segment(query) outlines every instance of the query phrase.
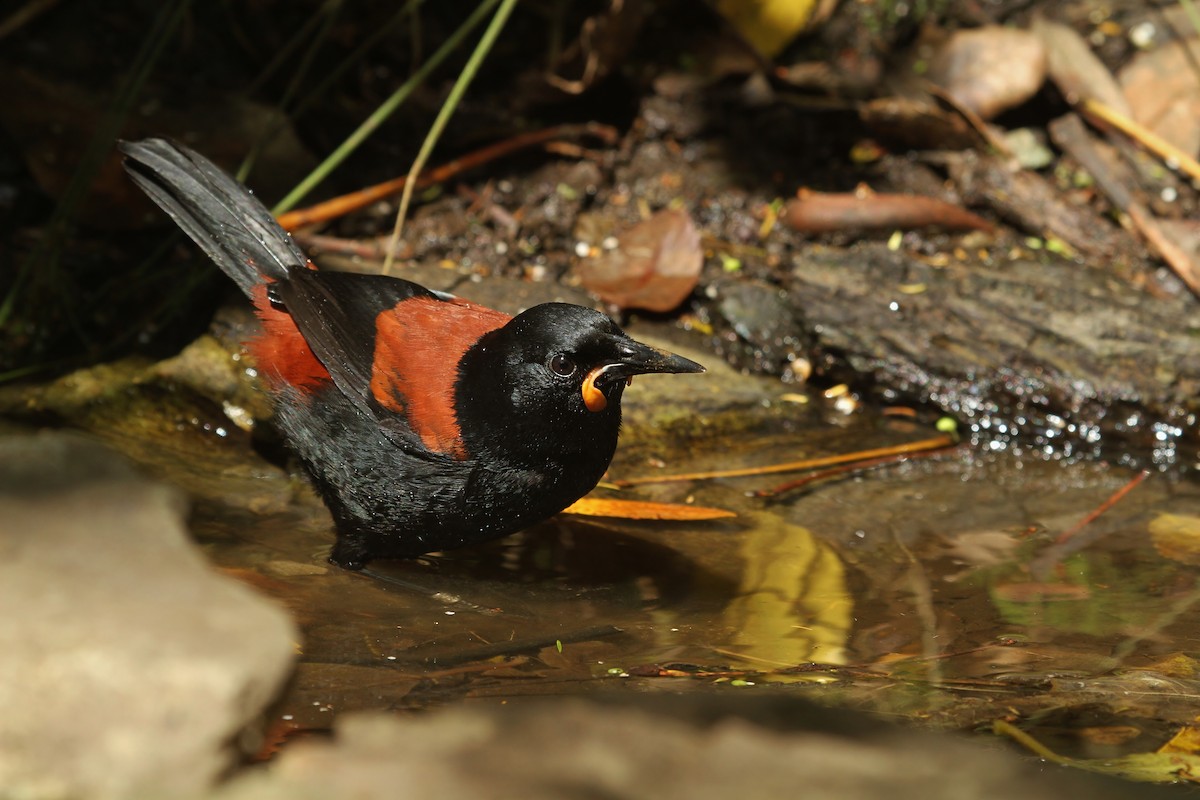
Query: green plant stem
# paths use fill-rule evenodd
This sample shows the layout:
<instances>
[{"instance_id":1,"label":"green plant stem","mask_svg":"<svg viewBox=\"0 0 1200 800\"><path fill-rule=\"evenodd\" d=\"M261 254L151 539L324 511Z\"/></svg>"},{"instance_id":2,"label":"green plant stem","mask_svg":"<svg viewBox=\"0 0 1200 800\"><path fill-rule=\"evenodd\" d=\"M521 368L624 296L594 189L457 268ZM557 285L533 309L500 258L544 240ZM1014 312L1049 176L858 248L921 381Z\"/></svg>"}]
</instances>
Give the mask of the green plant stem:
<instances>
[{"instance_id":1,"label":"green plant stem","mask_svg":"<svg viewBox=\"0 0 1200 800\"><path fill-rule=\"evenodd\" d=\"M272 58L244 90L244 94L249 97L257 93L269 79L303 44L323 23L327 28L331 14L331 8L327 2L314 12L288 41L278 49ZM319 34L314 38L321 38Z\"/></svg>"},{"instance_id":2,"label":"green plant stem","mask_svg":"<svg viewBox=\"0 0 1200 800\"><path fill-rule=\"evenodd\" d=\"M309 109L317 99L322 95L338 80L342 77L349 68L357 63L381 41L395 30L396 26L419 8L423 0L407 0L404 6L395 13L389 20L374 31L351 53L340 63L328 72L295 107L291 114L293 120Z\"/></svg>"},{"instance_id":3,"label":"green plant stem","mask_svg":"<svg viewBox=\"0 0 1200 800\"><path fill-rule=\"evenodd\" d=\"M503 0L492 20L454 85L426 137L407 177L391 238L386 252L382 273L389 274L394 259L394 255L417 178L465 92L504 26L517 0Z\"/></svg>"},{"instance_id":4,"label":"green plant stem","mask_svg":"<svg viewBox=\"0 0 1200 800\"><path fill-rule=\"evenodd\" d=\"M290 210L337 167L401 105L408 97L484 18L500 0L484 0L460 26L427 61L353 132L343 143L284 198L272 208L272 213L278 215Z\"/></svg>"},{"instance_id":5,"label":"green plant stem","mask_svg":"<svg viewBox=\"0 0 1200 800\"><path fill-rule=\"evenodd\" d=\"M1193 28L1196 33L1200 35L1200 11L1197 10L1195 3L1191 0L1179 0L1179 3Z\"/></svg>"},{"instance_id":6,"label":"green plant stem","mask_svg":"<svg viewBox=\"0 0 1200 800\"><path fill-rule=\"evenodd\" d=\"M377 28L351 53L319 80L291 110L284 108L286 116L274 121L255 144L254 154L247 156L247 160L239 170L239 177L243 178L252 167L252 160L289 122L294 124L298 120L345 74L348 69L358 63L381 41L391 34L404 19L413 14L420 6L423 0L407 0L404 6L400 9L385 23ZM251 163L250 168L245 167L247 162Z\"/></svg>"},{"instance_id":7,"label":"green plant stem","mask_svg":"<svg viewBox=\"0 0 1200 800\"><path fill-rule=\"evenodd\" d=\"M318 15L322 23L302 57L277 105L282 115L300 87L312 64L317 53L328 37L330 31L342 7L344 0L325 0ZM240 165L236 175L237 180L244 182L270 138L265 135L260 135Z\"/></svg>"}]
</instances>

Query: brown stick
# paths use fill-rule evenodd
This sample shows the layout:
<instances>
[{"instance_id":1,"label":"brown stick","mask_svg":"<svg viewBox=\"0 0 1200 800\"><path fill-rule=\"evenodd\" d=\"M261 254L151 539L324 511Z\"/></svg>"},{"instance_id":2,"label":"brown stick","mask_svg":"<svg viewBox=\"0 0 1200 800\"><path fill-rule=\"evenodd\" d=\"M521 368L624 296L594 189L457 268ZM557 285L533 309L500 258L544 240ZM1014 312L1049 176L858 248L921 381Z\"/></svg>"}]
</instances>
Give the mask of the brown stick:
<instances>
[{"instance_id":1,"label":"brown stick","mask_svg":"<svg viewBox=\"0 0 1200 800\"><path fill-rule=\"evenodd\" d=\"M1142 470L1140 473L1111 495L1102 503L1073 526L1062 533L1055 540L1054 545L1061 545L1074 536L1115 505L1150 475L1150 470Z\"/></svg>"},{"instance_id":2,"label":"brown stick","mask_svg":"<svg viewBox=\"0 0 1200 800\"><path fill-rule=\"evenodd\" d=\"M418 188L445 181L459 174L519 150L543 144L554 139L594 136L609 144L617 142L618 134L613 127L596 123L558 125L538 131L524 133L477 150L422 174L417 183ZM403 190L408 176L403 176L307 207L279 215L277 221L284 229L289 231L333 219L364 207Z\"/></svg>"},{"instance_id":3,"label":"brown stick","mask_svg":"<svg viewBox=\"0 0 1200 800\"><path fill-rule=\"evenodd\" d=\"M878 194L868 191L848 193L824 193L801 188L796 199L789 201L782 216L787 223L797 230L816 233L868 229L909 229L930 226L938 226L948 229L972 229L991 232L995 226L974 213L936 198L926 196L897 194Z\"/></svg>"},{"instance_id":4,"label":"brown stick","mask_svg":"<svg viewBox=\"0 0 1200 800\"><path fill-rule=\"evenodd\" d=\"M1111 203L1126 214L1129 221L1150 247L1166 262L1194 293L1200 294L1200 272L1192 255L1181 247L1142 201L1136 198L1132 183L1121 178L1116 168L1110 168L1102 152L1096 148L1077 115L1071 113L1050 124L1050 131L1055 143L1075 158L1089 172ZM1116 113L1106 111L1110 119Z\"/></svg>"}]
</instances>

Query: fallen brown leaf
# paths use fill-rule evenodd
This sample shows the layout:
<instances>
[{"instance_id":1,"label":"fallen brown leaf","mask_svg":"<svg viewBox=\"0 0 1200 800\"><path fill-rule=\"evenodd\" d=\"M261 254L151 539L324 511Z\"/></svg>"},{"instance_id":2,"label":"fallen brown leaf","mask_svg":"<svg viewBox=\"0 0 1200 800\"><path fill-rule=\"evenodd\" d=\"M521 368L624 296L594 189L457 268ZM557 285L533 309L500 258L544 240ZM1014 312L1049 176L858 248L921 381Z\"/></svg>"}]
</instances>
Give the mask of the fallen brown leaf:
<instances>
[{"instance_id":1,"label":"fallen brown leaf","mask_svg":"<svg viewBox=\"0 0 1200 800\"><path fill-rule=\"evenodd\" d=\"M666 209L658 212L619 235L616 247L582 259L576 267L576 273L584 287L603 300L623 308L636 308L659 312L669 311L677 307L696 287L703 264L703 254L700 235L689 215L683 210Z\"/></svg>"},{"instance_id":2,"label":"fallen brown leaf","mask_svg":"<svg viewBox=\"0 0 1200 800\"><path fill-rule=\"evenodd\" d=\"M1076 104L1089 99L1097 100L1127 116L1131 114L1124 94L1107 68L1093 52L1086 40L1070 27L1035 16L1031 29L1041 39L1046 51L1048 74L1070 104Z\"/></svg>"},{"instance_id":3,"label":"fallen brown leaf","mask_svg":"<svg viewBox=\"0 0 1200 800\"><path fill-rule=\"evenodd\" d=\"M1200 150L1200 80L1194 68L1195 60L1200 51L1200 38L1193 37L1164 44L1150 51L1134 55L1117 76L1134 120L1183 151L1193 155Z\"/></svg>"},{"instance_id":4,"label":"fallen brown leaf","mask_svg":"<svg viewBox=\"0 0 1200 800\"><path fill-rule=\"evenodd\" d=\"M931 65L930 79L945 89L957 102L985 119L989 119L1030 99L1041 87L1046 75L1046 54L1041 40L1035 35L1026 31L1002 26L986 26L955 33L942 47Z\"/></svg>"},{"instance_id":5,"label":"fallen brown leaf","mask_svg":"<svg viewBox=\"0 0 1200 800\"><path fill-rule=\"evenodd\" d=\"M1160 747L1157 752L1161 754L1174 753L1200 754L1200 729L1193 725L1188 725L1180 728L1171 739Z\"/></svg>"}]
</instances>

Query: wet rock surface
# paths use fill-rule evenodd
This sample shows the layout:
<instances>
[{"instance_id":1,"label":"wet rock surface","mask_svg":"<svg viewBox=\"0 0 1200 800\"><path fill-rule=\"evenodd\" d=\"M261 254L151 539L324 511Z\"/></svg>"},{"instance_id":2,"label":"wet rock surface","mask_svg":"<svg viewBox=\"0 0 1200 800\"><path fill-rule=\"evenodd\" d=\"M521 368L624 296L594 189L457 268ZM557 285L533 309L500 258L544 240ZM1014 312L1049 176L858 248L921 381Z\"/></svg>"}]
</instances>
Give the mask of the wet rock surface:
<instances>
[{"instance_id":1,"label":"wet rock surface","mask_svg":"<svg viewBox=\"0 0 1200 800\"><path fill-rule=\"evenodd\" d=\"M1158 298L1138 292L1113 290L1110 279L1100 271L1059 262L953 263L935 266L876 245L862 245L849 252L817 251L795 258L788 290L816 331L821 362L858 384L870 383L884 399L928 402L958 417L982 438L1067 455L1127 455L1140 463L1174 464L1178 451L1195 452L1200 360L1193 333L1200 321L1191 297Z\"/></svg>"},{"instance_id":2,"label":"wet rock surface","mask_svg":"<svg viewBox=\"0 0 1200 800\"><path fill-rule=\"evenodd\" d=\"M189 540L183 524L185 504L177 492L139 477L121 457L90 439L72 433L5 437L0 443L0 595L0 683L0 783L6 796L27 798L176 796L203 791L236 762L238 736L260 715L290 672L298 632L283 610L212 570Z\"/></svg>"},{"instance_id":3,"label":"wet rock surface","mask_svg":"<svg viewBox=\"0 0 1200 800\"><path fill-rule=\"evenodd\" d=\"M403 788L404 794L453 800L486 797L556 798L690 798L769 797L917 799L1023 797L1034 800L1074 796L1111 800L1128 797L1176 796L1174 792L1101 780L1055 768L1041 768L1007 754L955 739L890 728L853 715L835 714L783 697L713 698L657 696L614 704L568 700L507 707L473 705L424 716L403 718L378 714L350 715L339 721L333 741L312 741L295 745L264 771L242 776L216 795L219 800L310 800L335 797L392 798ZM767 727L749 720L755 716L767 718Z\"/></svg>"}]
</instances>

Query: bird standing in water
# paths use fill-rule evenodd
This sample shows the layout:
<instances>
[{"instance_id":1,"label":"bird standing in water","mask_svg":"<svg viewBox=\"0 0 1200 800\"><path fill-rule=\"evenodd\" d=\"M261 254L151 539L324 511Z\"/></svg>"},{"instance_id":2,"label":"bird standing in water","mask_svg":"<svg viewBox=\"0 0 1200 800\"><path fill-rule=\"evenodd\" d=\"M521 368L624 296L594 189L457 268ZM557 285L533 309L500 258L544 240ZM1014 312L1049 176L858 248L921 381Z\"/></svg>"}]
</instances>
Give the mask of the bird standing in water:
<instances>
[{"instance_id":1,"label":"bird standing in water","mask_svg":"<svg viewBox=\"0 0 1200 800\"><path fill-rule=\"evenodd\" d=\"M338 537L330 559L353 570L376 558L404 558L502 537L554 515L591 490L607 469L617 444L623 390L634 375L650 373L699 373L705 369L691 360L633 341L607 315L565 302L540 304L515 317L394 277L318 271L266 208L243 186L195 151L161 138L120 144L132 178L252 300L263 330L248 346L275 401L277 426L306 469L333 515Z\"/></svg>"}]
</instances>

